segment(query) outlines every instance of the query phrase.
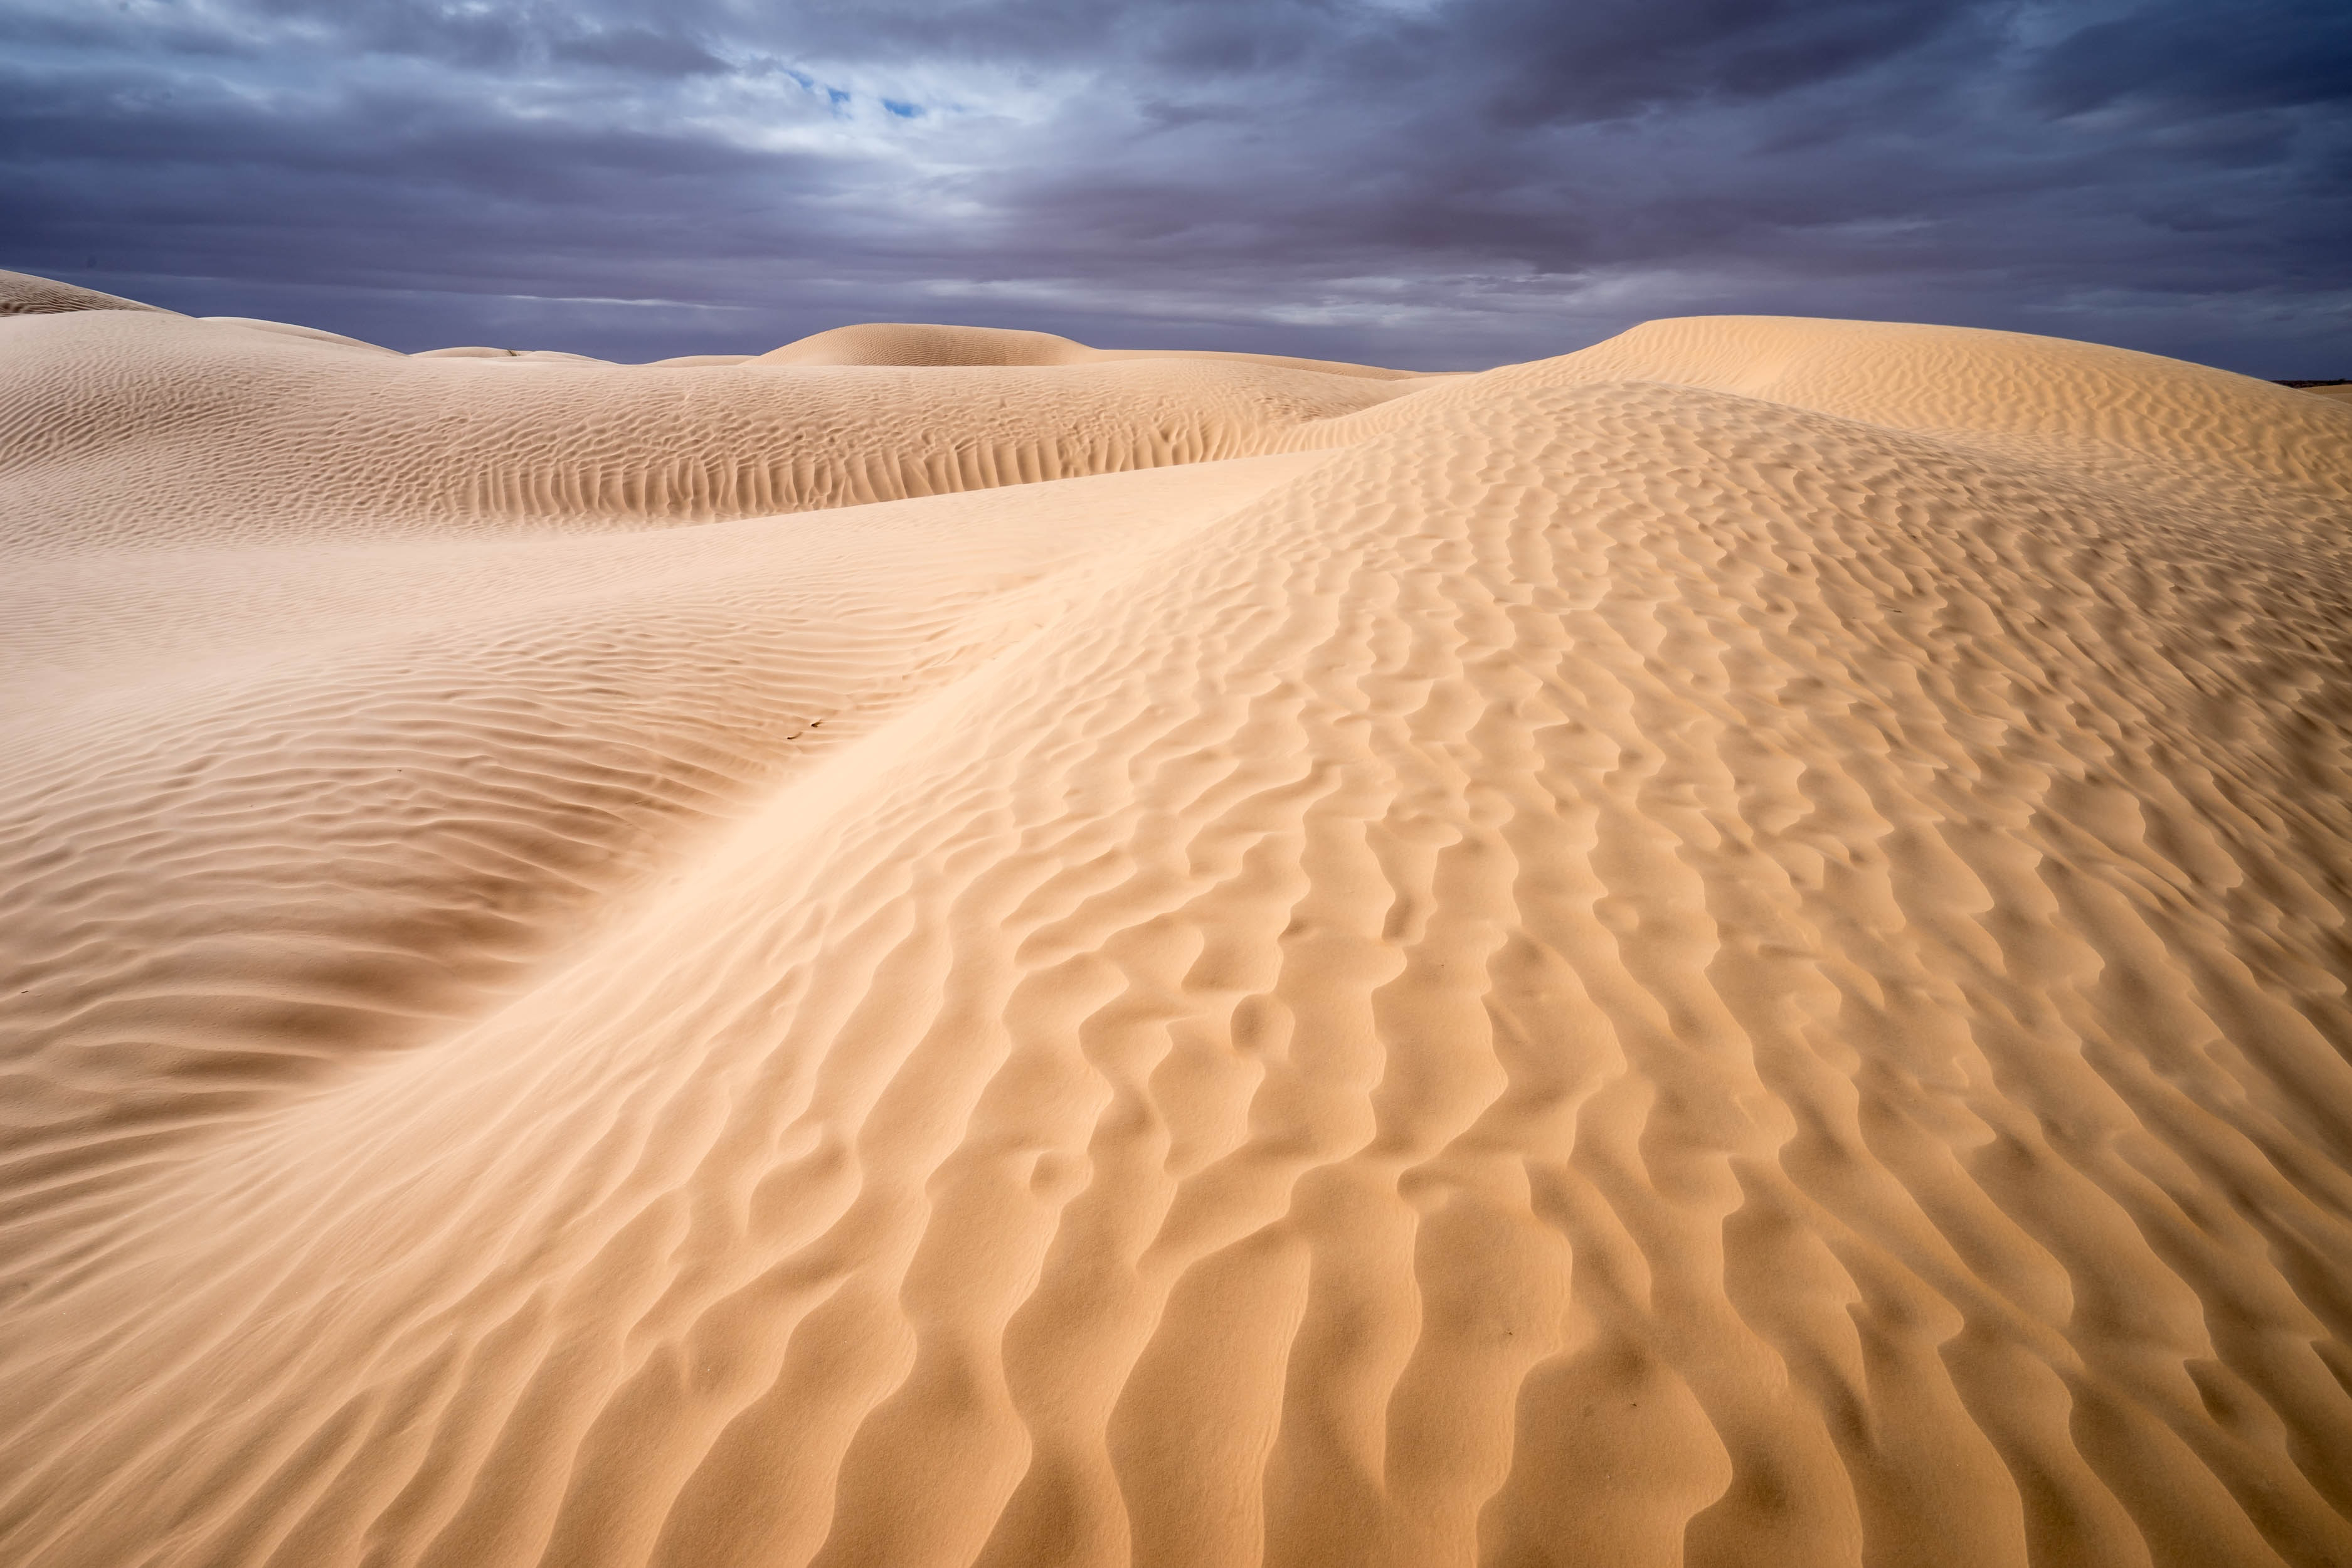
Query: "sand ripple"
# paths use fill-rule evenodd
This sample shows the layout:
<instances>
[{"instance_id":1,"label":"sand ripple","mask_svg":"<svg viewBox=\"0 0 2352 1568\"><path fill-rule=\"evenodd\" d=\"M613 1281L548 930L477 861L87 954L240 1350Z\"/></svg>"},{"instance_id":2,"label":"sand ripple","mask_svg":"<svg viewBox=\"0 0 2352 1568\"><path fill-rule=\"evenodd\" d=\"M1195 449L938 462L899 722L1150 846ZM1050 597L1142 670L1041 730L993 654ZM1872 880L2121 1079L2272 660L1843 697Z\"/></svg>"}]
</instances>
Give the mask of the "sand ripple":
<instances>
[{"instance_id":1,"label":"sand ripple","mask_svg":"<svg viewBox=\"0 0 2352 1568\"><path fill-rule=\"evenodd\" d=\"M609 367L405 360L225 324L97 310L8 321L0 510L20 552L0 598L0 1558L28 1564L1898 1564L2352 1563L2351 412L2319 398L2116 351L1951 330L1736 320L1657 323L1579 355L1440 382L1188 359L939 364Z\"/></svg>"}]
</instances>

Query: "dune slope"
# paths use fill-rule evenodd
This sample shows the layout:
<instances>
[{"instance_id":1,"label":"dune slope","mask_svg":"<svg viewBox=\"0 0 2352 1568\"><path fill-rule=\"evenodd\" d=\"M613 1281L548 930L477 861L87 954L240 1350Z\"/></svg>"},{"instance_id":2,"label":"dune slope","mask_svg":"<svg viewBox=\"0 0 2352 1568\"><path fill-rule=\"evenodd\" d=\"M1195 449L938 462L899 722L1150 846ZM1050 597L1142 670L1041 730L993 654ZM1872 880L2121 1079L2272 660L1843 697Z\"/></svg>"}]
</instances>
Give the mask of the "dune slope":
<instances>
[{"instance_id":1,"label":"dune slope","mask_svg":"<svg viewBox=\"0 0 2352 1568\"><path fill-rule=\"evenodd\" d=\"M1249 362L1155 358L1055 366L723 365L624 366L577 359L411 356L162 312L91 310L8 319L8 353L0 359L0 447L10 458L5 485L16 554L299 542L324 531L338 539L478 538L486 531L620 529L776 514L1253 455L1283 432L1398 395L1414 384Z\"/></svg>"},{"instance_id":2,"label":"dune slope","mask_svg":"<svg viewBox=\"0 0 2352 1568\"><path fill-rule=\"evenodd\" d=\"M1655 323L1578 355L1427 382L1215 359L935 363L626 367L409 359L219 323L91 311L0 322L7 573L0 580L0 1560L28 1564L2321 1564L2352 1563L2352 412L2287 390L2108 349L1953 330L1735 319Z\"/></svg>"}]
</instances>

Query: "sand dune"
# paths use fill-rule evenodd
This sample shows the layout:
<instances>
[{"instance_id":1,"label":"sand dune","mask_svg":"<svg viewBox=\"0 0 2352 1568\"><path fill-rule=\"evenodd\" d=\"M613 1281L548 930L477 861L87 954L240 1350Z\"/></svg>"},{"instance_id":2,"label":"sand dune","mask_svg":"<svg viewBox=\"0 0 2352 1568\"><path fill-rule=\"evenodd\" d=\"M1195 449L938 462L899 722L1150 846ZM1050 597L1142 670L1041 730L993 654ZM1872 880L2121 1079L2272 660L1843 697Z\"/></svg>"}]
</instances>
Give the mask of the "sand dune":
<instances>
[{"instance_id":1,"label":"sand dune","mask_svg":"<svg viewBox=\"0 0 2352 1568\"><path fill-rule=\"evenodd\" d=\"M1118 351L1094 348L1057 335L1034 331L930 324L867 323L823 331L758 356L758 363L804 365L920 366L1045 366L1146 360L1181 360L1199 364L1258 365L1382 380L1414 379L1414 373L1345 363L1234 353L1169 351Z\"/></svg>"},{"instance_id":2,"label":"sand dune","mask_svg":"<svg viewBox=\"0 0 2352 1568\"><path fill-rule=\"evenodd\" d=\"M0 317L66 313L94 310L122 310L162 313L156 307L71 284L13 271L0 270Z\"/></svg>"},{"instance_id":3,"label":"sand dune","mask_svg":"<svg viewBox=\"0 0 2352 1568\"><path fill-rule=\"evenodd\" d=\"M734 365L400 356L278 329L81 304L1 278L23 313L0 322L0 1562L47 1565L276 1564L2335 1564L2352 1561L2352 407L2190 365L2057 341L1931 328L1749 318L1655 322L1580 353L1447 379L1238 356L1123 358L1043 334L854 327Z\"/></svg>"},{"instance_id":4,"label":"sand dune","mask_svg":"<svg viewBox=\"0 0 2352 1568\"><path fill-rule=\"evenodd\" d=\"M1293 428L1393 397L1417 384L1245 363L1159 359L951 373L866 365L625 367L569 358L398 356L156 312L95 311L17 317L0 371L0 432L12 457L6 480L14 548L23 553L340 538L465 537L534 525L551 532L758 516L1262 454Z\"/></svg>"}]
</instances>

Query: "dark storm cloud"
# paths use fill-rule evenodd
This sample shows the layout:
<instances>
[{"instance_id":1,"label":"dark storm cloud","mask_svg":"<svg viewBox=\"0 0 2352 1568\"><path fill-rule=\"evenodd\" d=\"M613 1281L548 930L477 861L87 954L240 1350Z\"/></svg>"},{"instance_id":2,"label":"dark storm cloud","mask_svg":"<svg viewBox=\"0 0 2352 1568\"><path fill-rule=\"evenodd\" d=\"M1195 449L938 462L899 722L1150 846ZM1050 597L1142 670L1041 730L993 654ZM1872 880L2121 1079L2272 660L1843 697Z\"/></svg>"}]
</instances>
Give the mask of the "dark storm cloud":
<instances>
[{"instance_id":1,"label":"dark storm cloud","mask_svg":"<svg viewBox=\"0 0 2352 1568\"><path fill-rule=\"evenodd\" d=\"M1678 0L1604 6L1563 6L1542 0L1504 0L1464 6L1459 28L1431 27L1426 42L1463 84L1481 86L1489 112L1507 125L1611 119L1643 108L1706 100L1737 101L1765 99L1855 73L1914 49L1969 16L1972 7L1957 0L1914 0L1898 5L1870 0Z\"/></svg>"},{"instance_id":2,"label":"dark storm cloud","mask_svg":"<svg viewBox=\"0 0 2352 1568\"><path fill-rule=\"evenodd\" d=\"M1950 321L2103 339L2277 374L2352 374L2352 11L2312 0L1990 3L1980 0L1182 0L1166 4L650 0L454 5L421 0L134 0L110 13L68 0L0 0L0 200L10 265L195 311L294 317L404 347L488 339L636 357L771 343L852 319L958 320L1039 326L1103 342L1275 350L1460 365L1564 351L1651 315L1749 310Z\"/></svg>"},{"instance_id":3,"label":"dark storm cloud","mask_svg":"<svg viewBox=\"0 0 2352 1568\"><path fill-rule=\"evenodd\" d=\"M2344 100L2352 90L2352 11L2335 0L2299 0L2246 7L2172 1L2082 27L2038 59L2031 76L2042 106L2061 113L2074 113L2123 102L2165 105L2176 111L2250 110Z\"/></svg>"}]
</instances>

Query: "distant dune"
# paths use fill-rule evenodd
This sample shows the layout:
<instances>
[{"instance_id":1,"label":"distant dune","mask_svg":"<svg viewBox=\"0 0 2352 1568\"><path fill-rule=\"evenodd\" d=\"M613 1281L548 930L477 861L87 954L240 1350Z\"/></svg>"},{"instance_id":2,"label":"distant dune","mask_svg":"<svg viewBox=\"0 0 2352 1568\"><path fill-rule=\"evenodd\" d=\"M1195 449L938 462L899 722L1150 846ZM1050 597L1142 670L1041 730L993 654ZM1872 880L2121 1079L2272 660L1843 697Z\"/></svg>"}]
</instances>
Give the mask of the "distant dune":
<instances>
[{"instance_id":1,"label":"distant dune","mask_svg":"<svg viewBox=\"0 0 2352 1568\"><path fill-rule=\"evenodd\" d=\"M0 1561L15 1568L856 1566L2352 1565L2352 404L2123 350L1957 329L1752 317L1655 321L1581 353L1456 377L1253 355L1117 354L1040 332L866 324L761 353L634 366L480 346L412 356L282 322L195 320L11 273L0 283Z\"/></svg>"}]
</instances>

